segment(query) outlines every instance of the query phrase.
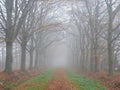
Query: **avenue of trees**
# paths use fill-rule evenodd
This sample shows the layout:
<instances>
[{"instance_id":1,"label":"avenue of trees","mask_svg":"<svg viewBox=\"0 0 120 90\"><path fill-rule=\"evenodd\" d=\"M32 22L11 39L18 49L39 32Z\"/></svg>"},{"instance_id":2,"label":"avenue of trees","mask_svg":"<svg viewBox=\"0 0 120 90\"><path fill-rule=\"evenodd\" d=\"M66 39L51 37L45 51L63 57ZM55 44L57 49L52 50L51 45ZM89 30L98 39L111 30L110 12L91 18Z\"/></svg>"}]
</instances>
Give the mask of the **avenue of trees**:
<instances>
[{"instance_id":1,"label":"avenue of trees","mask_svg":"<svg viewBox=\"0 0 120 90\"><path fill-rule=\"evenodd\" d=\"M71 14L72 20L74 20L74 24L77 26L79 34L79 43L77 46L79 45L80 47L80 63L78 63L78 60L76 60L76 64L81 64L77 66L81 66L79 68L85 69L89 70L93 72L96 72L102 69L108 71L108 75L111 76L115 70L120 70L120 64L119 66L120 56L120 33L120 1L118 0L86 0L82 1L83 4L80 3L82 2L78 2L78 4L72 5L72 10L70 14ZM75 51L77 52L77 47Z\"/></svg>"},{"instance_id":2,"label":"avenue of trees","mask_svg":"<svg viewBox=\"0 0 120 90\"><path fill-rule=\"evenodd\" d=\"M5 53L6 58L5 63L5 67L4 71L10 73L13 71L13 57L16 52L12 51L15 46L16 43L18 45L22 48L17 52L21 52L20 65L20 70L25 71L26 67L26 56L28 52L30 56L30 63L29 68L32 69L33 67L37 67L38 62L38 51L41 46L41 37L45 30L47 30L53 26L54 27L59 27L59 24L54 24L56 23L51 24L47 23L47 19L50 19L46 17L51 9L59 2L57 1L53 1L45 0L47 1L41 0L42 1L36 0L1 0L0 3L0 23L1 43L4 43L6 49L4 50L3 48L3 52L6 51L6 55ZM35 60L33 60L34 54L32 54L36 52ZM35 64L35 65L32 64L36 63ZM52 40L51 42L53 42ZM3 57L2 59L4 59Z\"/></svg>"},{"instance_id":3,"label":"avenue of trees","mask_svg":"<svg viewBox=\"0 0 120 90\"><path fill-rule=\"evenodd\" d=\"M1 55L0 67L4 68L4 72L10 73L13 72L14 68L14 62L16 61L19 66L20 71L25 71L26 67L30 69L36 68L34 69L36 69L41 67L41 63L47 66L46 61L49 64L50 61L47 61L42 58L43 57L45 53L45 49L54 42L62 40L64 37L62 38L58 36L64 30L67 34L67 29L73 25L77 27L78 33L71 33L75 31L74 30L73 28L72 32L68 31L70 33L66 35L70 35L74 37L74 38L75 39L70 41L68 46L72 55L68 55L69 59L68 62L70 67L74 68L86 70L90 70L92 72L97 72L101 70L105 70L107 71L109 76L113 75L114 71L120 71L120 1L118 0L76 0L74 1L70 0L71 4L71 8L69 12L68 13L70 17L70 21L67 24L66 28L64 28L66 24L62 22L55 21L54 16L52 17L56 11L56 6L61 4L64 1L56 0L0 0L0 44L1 50L0 57ZM52 33L56 33L55 37L51 39L46 39L47 35ZM28 61L28 57L29 59L29 63L27 63ZM14 56L18 57L20 58L14 58L16 57Z\"/></svg>"}]
</instances>

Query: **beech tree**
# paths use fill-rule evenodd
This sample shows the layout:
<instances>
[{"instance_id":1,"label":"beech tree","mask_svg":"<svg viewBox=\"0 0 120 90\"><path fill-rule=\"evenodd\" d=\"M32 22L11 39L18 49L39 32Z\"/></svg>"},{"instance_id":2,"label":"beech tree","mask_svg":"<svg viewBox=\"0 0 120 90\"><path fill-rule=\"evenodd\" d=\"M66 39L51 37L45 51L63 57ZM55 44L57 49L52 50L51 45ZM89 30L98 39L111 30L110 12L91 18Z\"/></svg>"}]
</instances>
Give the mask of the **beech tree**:
<instances>
[{"instance_id":1,"label":"beech tree","mask_svg":"<svg viewBox=\"0 0 120 90\"><path fill-rule=\"evenodd\" d=\"M113 10L114 5L118 2L115 0L116 1L110 0L105 0L107 6L108 16L108 24L107 35L108 33L107 40L108 54L108 67L109 65L108 71L108 75L111 76L113 75L114 67L114 60L113 56L114 58L113 49L113 45L112 45L114 40L120 35L120 31L113 39L113 32L120 26L118 25L114 27L113 24L114 26L114 21L117 14L120 10L120 3L118 3L118 4Z\"/></svg>"},{"instance_id":2,"label":"beech tree","mask_svg":"<svg viewBox=\"0 0 120 90\"><path fill-rule=\"evenodd\" d=\"M5 34L6 50L6 59L5 70L3 71L10 73L12 72L12 68L13 56L12 49L14 40L15 40L21 28L21 27L25 21L26 20L26 16L31 8L32 5L34 1L32 0L22 1L24 0L17 1L19 0L4 0L0 1L0 24L2 28L3 29Z\"/></svg>"},{"instance_id":3,"label":"beech tree","mask_svg":"<svg viewBox=\"0 0 120 90\"><path fill-rule=\"evenodd\" d=\"M91 71L95 71L95 72L99 70L99 66L100 62L99 63L100 55L104 56L105 59L108 59L108 63L104 64L106 65L106 68L108 65L108 75L111 76L114 70L115 60L116 55L115 55L117 52L116 48L118 48L119 38L120 35L119 28L120 25L118 20L120 20L115 16L119 15L120 5L119 1L115 0L116 1L108 0L103 1L97 0L93 0L93 2L92 2L88 0L83 1L80 1L83 2L83 6L81 6L78 4L77 3L81 3L79 2L77 2L76 5L75 7L73 4L72 17L73 19L75 23L74 23L78 28L78 29L80 36L80 43L81 51L80 49L81 55L81 65L83 69L85 67L83 66L88 66L83 63L87 61L86 60L85 58L89 58L87 60L88 63L90 58L90 65ZM106 60L103 61L106 62ZM107 6L107 10L106 8ZM87 49L87 53L86 51ZM107 67L106 69L107 71ZM118 50L119 52L119 49ZM85 57L86 56L88 57Z\"/></svg>"}]
</instances>

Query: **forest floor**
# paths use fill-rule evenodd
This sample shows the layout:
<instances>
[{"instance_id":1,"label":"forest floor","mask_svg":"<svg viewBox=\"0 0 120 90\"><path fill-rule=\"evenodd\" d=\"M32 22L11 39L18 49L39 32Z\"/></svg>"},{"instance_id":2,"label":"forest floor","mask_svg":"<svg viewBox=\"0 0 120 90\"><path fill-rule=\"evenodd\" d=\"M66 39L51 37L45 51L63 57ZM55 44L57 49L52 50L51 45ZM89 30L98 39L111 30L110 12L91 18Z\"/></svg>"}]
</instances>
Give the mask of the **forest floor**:
<instances>
[{"instance_id":1,"label":"forest floor","mask_svg":"<svg viewBox=\"0 0 120 90\"><path fill-rule=\"evenodd\" d=\"M106 90L104 86L101 85L96 81L92 79L90 79L85 76L81 74L80 76L78 73L78 75L68 71L69 70L65 70L61 68L59 68L55 69L49 70L45 72L40 74L40 75L34 77L21 83L16 84L16 83L10 85L3 89L0 90Z\"/></svg>"},{"instance_id":2,"label":"forest floor","mask_svg":"<svg viewBox=\"0 0 120 90\"><path fill-rule=\"evenodd\" d=\"M10 89L18 84L22 83L29 79L37 76L41 74L42 70L38 69L39 70L33 70L35 69L31 70L27 70L24 72L23 72L19 70L15 70L13 73L9 74L4 72L0 72L0 90L10 90Z\"/></svg>"},{"instance_id":3,"label":"forest floor","mask_svg":"<svg viewBox=\"0 0 120 90\"><path fill-rule=\"evenodd\" d=\"M74 73L69 71L62 68L58 68L56 69L50 69L46 71L42 72L41 70L28 70L25 72L17 71L13 72L15 73L9 74L2 72L0 74L0 90L120 90L120 73L115 73L112 77L108 77L106 72L102 71L101 71L97 73L92 73L88 71L81 71L81 73L77 74Z\"/></svg>"},{"instance_id":4,"label":"forest floor","mask_svg":"<svg viewBox=\"0 0 120 90\"><path fill-rule=\"evenodd\" d=\"M106 86L107 90L120 90L120 72L114 72L114 75L110 77L108 76L106 71L100 71L96 73L94 73L87 71L82 71L81 69L81 73L92 79L96 80L97 81L102 85Z\"/></svg>"}]
</instances>

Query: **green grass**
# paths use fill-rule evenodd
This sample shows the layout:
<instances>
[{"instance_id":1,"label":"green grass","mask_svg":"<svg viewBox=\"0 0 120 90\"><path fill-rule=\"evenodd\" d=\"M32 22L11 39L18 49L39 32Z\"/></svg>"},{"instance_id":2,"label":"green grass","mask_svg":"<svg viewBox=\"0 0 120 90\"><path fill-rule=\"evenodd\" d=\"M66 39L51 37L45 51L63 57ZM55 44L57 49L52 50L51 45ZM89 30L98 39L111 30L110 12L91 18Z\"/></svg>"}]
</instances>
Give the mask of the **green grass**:
<instances>
[{"instance_id":1,"label":"green grass","mask_svg":"<svg viewBox=\"0 0 120 90\"><path fill-rule=\"evenodd\" d=\"M71 79L73 84L77 86L77 90L106 90L105 87L101 86L97 81L90 79L83 75L76 75L72 73L68 72L67 75L69 79Z\"/></svg>"},{"instance_id":2,"label":"green grass","mask_svg":"<svg viewBox=\"0 0 120 90\"><path fill-rule=\"evenodd\" d=\"M48 82L48 80L52 79L51 78L51 76L50 72L46 72L48 73L45 73L37 77L30 80L26 82L27 84L35 83L33 86L29 87L28 87L24 90L44 90ZM35 84L36 84L36 85L35 86ZM29 86L30 85L28 85L28 86Z\"/></svg>"},{"instance_id":3,"label":"green grass","mask_svg":"<svg viewBox=\"0 0 120 90\"><path fill-rule=\"evenodd\" d=\"M15 87L19 84L23 82L22 81L18 81L15 83L13 83L5 88L3 89L5 90L9 90Z\"/></svg>"},{"instance_id":4,"label":"green grass","mask_svg":"<svg viewBox=\"0 0 120 90\"><path fill-rule=\"evenodd\" d=\"M50 81L51 77L51 72L53 71L50 70L46 72L41 74L41 75L38 76L30 79L25 82L21 84L20 83L21 87L17 87L17 85L20 85L18 83L14 83L5 88L4 90L11 90L9 89L18 90L44 90L48 82L49 79Z\"/></svg>"},{"instance_id":5,"label":"green grass","mask_svg":"<svg viewBox=\"0 0 120 90\"><path fill-rule=\"evenodd\" d=\"M24 82L19 81L16 83L14 83L5 88L4 90L12 90L10 89L15 90L45 90L46 86L47 85L49 80L51 80L51 76L52 78L51 74L53 71L54 70L50 70L48 71L47 71L36 77L30 79ZM78 75L68 72L67 73L67 77L72 81L73 85L74 85L78 88L75 90L106 90L105 87L101 86L98 82L92 79L90 79L83 75Z\"/></svg>"}]
</instances>

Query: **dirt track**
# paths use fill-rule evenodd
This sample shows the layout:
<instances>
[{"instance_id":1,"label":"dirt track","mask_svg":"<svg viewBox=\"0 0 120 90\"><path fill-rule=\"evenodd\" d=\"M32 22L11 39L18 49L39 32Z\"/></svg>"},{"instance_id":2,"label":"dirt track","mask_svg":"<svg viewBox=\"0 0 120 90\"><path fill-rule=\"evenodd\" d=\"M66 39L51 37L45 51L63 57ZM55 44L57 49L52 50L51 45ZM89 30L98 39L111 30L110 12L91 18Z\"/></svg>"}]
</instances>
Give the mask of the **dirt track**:
<instances>
[{"instance_id":1,"label":"dirt track","mask_svg":"<svg viewBox=\"0 0 120 90\"><path fill-rule=\"evenodd\" d=\"M45 90L76 90L75 86L72 85L70 81L70 79L69 81L66 77L66 74L64 70L59 68L59 69L56 70L53 74L52 78L49 82Z\"/></svg>"}]
</instances>

